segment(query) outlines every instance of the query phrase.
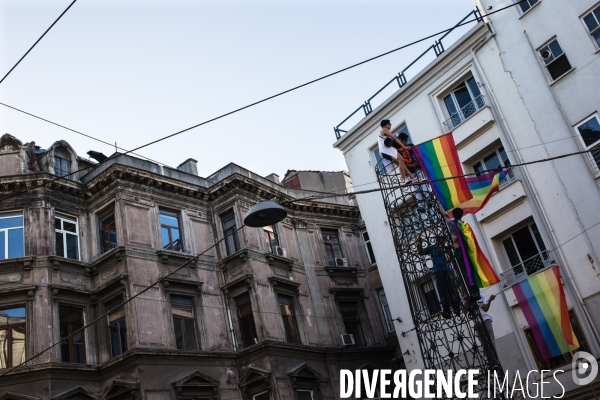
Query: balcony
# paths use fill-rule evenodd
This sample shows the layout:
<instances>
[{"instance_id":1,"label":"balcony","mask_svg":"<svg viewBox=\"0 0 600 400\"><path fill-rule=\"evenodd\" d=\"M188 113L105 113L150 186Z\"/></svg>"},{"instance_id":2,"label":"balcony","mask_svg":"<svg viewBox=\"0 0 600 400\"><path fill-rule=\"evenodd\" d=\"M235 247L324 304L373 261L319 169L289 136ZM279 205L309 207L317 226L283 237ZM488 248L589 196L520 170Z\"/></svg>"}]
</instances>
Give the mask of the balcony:
<instances>
[{"instance_id":1,"label":"balcony","mask_svg":"<svg viewBox=\"0 0 600 400\"><path fill-rule=\"evenodd\" d=\"M449 119L443 122L443 124L447 131L449 132L465 121L473 115L479 110L485 106L485 101L483 95L480 95L457 112L455 114L451 115Z\"/></svg>"},{"instance_id":2,"label":"balcony","mask_svg":"<svg viewBox=\"0 0 600 400\"><path fill-rule=\"evenodd\" d=\"M509 287L519 282L540 271L549 267L554 264L554 258L552 254L549 250L545 250L528 259L524 260L505 271L500 274L501 281L504 288Z\"/></svg>"}]
</instances>

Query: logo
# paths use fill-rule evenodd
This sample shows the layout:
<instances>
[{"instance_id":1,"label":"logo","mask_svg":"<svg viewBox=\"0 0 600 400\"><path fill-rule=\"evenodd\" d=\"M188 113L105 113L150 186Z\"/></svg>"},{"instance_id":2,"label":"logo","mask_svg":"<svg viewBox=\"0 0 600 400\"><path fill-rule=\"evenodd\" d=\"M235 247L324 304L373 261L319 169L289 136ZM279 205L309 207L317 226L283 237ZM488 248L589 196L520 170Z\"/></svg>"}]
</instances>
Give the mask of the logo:
<instances>
[{"instance_id":1,"label":"logo","mask_svg":"<svg viewBox=\"0 0 600 400\"><path fill-rule=\"evenodd\" d=\"M574 383L581 386L586 385L590 383L595 379L598 374L598 364L595 358L589 353L583 351L579 351L573 355L572 368L572 376Z\"/></svg>"}]
</instances>

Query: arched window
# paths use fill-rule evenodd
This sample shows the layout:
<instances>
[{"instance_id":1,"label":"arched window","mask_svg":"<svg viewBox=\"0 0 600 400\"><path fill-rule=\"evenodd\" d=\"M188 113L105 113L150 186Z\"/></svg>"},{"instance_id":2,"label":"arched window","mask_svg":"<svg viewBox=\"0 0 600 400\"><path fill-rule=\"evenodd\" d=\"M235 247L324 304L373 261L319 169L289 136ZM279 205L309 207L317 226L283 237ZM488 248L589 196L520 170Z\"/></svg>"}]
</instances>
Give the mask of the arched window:
<instances>
[{"instance_id":1,"label":"arched window","mask_svg":"<svg viewBox=\"0 0 600 400\"><path fill-rule=\"evenodd\" d=\"M61 149L54 150L54 167L55 175L61 177L67 177L70 173L70 158L67 152Z\"/></svg>"}]
</instances>

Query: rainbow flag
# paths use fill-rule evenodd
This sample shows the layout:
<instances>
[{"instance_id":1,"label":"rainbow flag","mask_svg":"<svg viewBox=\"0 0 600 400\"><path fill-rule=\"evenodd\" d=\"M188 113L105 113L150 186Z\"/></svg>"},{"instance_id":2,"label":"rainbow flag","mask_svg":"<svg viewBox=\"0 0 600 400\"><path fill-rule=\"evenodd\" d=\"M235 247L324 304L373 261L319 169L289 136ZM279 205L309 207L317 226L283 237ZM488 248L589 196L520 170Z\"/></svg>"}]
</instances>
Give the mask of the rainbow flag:
<instances>
[{"instance_id":1,"label":"rainbow flag","mask_svg":"<svg viewBox=\"0 0 600 400\"><path fill-rule=\"evenodd\" d=\"M413 147L413 151L430 183L434 193L445 210L451 209L469 200L473 197L464 177L462 168L451 132L437 138ZM462 176L458 178L452 178L457 176Z\"/></svg>"},{"instance_id":2,"label":"rainbow flag","mask_svg":"<svg viewBox=\"0 0 600 400\"><path fill-rule=\"evenodd\" d=\"M461 247L465 264L468 281L469 285L475 285L480 288L487 287L499 283L500 280L487 258L479 246L476 238L469 224L464 222L453 220L454 225Z\"/></svg>"},{"instance_id":3,"label":"rainbow flag","mask_svg":"<svg viewBox=\"0 0 600 400\"><path fill-rule=\"evenodd\" d=\"M542 357L546 360L577 349L579 344L571 325L565 296L561 281L559 267L555 266L528 278L528 279L512 286L520 307L528 323Z\"/></svg>"},{"instance_id":4,"label":"rainbow flag","mask_svg":"<svg viewBox=\"0 0 600 400\"><path fill-rule=\"evenodd\" d=\"M465 214L474 214L483 208L487 203L493 194L499 191L499 184L505 177L508 171L509 170L494 171L478 176L467 177L466 181L473 197L469 200L457 206L462 208ZM448 216L452 217L451 210L448 210Z\"/></svg>"}]
</instances>

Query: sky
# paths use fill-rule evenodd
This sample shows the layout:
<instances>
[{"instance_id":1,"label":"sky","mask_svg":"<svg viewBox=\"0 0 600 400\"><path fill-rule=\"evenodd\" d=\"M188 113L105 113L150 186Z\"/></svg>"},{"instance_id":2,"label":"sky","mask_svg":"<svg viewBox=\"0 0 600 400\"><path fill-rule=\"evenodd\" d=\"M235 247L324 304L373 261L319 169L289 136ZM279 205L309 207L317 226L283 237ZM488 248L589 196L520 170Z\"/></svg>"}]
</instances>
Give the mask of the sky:
<instances>
[{"instance_id":1,"label":"sky","mask_svg":"<svg viewBox=\"0 0 600 400\"><path fill-rule=\"evenodd\" d=\"M0 86L1 102L130 150L136 147L431 34L452 27L474 8L474 0L369 0L238 1L230 0L79 0ZM347 170L342 153L331 145L336 141L333 128L434 42L429 40L140 150L140 154L175 168L190 157L198 160L199 176L207 176L232 162L263 176L276 172L282 179L287 169L335 171ZM62 12L72 0L3 0L0 4L0 77L4 75ZM0 134L9 133L25 142L34 141L44 149L57 140L67 140L79 155L86 158L88 149L111 155L115 148L0 106ZM446 48L472 25L458 29L444 41ZM409 79L433 59L433 54L407 73ZM375 100L374 108L394 91L390 89ZM348 129L361 118L356 118L342 128Z\"/></svg>"}]
</instances>

